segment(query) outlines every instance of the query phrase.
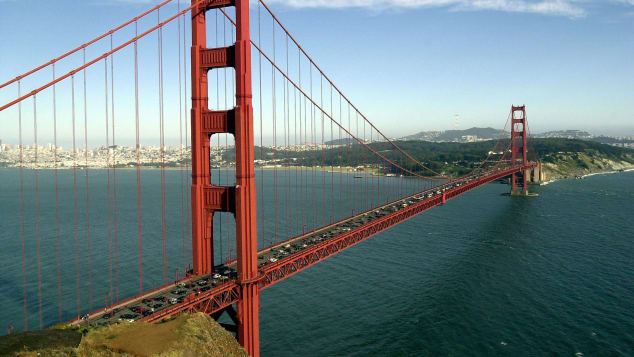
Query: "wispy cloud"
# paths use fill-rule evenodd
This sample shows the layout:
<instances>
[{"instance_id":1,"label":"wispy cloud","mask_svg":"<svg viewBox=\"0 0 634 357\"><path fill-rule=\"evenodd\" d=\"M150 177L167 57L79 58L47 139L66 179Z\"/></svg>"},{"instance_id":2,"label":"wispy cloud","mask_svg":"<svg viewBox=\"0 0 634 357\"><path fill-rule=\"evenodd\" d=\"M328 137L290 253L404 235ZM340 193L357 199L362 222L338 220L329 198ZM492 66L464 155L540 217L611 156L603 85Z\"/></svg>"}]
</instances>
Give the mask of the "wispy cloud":
<instances>
[{"instance_id":1,"label":"wispy cloud","mask_svg":"<svg viewBox=\"0 0 634 357\"><path fill-rule=\"evenodd\" d=\"M351 8L351 7L372 9L403 8L446 7L453 10L488 10L512 12L534 13L539 14L564 16L576 18L586 16L586 10L579 5L579 0L268 0L269 3L283 4L291 7L302 8ZM627 2L634 2L634 0L617 0Z\"/></svg>"},{"instance_id":2,"label":"wispy cloud","mask_svg":"<svg viewBox=\"0 0 634 357\"><path fill-rule=\"evenodd\" d=\"M363 8L375 11L381 11L387 9L393 9L436 8L443 7L453 11L471 11L484 10L523 13L528 13L576 18L581 18L587 16L588 12L584 6L591 3L598 4L607 4L629 6L634 6L634 0L264 0L270 4L277 4L295 8L329 8L333 9L354 8ZM96 3L109 4L158 4L164 0L89 0ZM189 0L181 0L181 5L189 4ZM0 3L17 1L19 0L0 0ZM249 0L254 4L259 0Z\"/></svg>"}]
</instances>

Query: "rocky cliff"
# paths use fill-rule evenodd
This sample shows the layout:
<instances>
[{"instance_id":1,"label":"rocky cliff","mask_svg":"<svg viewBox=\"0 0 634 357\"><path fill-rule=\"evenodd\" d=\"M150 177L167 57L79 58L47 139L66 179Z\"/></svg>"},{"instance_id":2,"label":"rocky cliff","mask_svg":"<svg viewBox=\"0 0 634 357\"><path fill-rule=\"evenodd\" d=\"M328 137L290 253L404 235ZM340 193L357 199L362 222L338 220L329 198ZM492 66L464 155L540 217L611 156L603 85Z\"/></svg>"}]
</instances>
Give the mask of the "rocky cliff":
<instances>
[{"instance_id":1,"label":"rocky cliff","mask_svg":"<svg viewBox=\"0 0 634 357\"><path fill-rule=\"evenodd\" d=\"M623 170L634 169L634 154L624 154L619 157L613 157L597 152L560 152L553 153L541 158L542 164L542 181L548 181L565 178L571 178L583 176L588 174Z\"/></svg>"}]
</instances>

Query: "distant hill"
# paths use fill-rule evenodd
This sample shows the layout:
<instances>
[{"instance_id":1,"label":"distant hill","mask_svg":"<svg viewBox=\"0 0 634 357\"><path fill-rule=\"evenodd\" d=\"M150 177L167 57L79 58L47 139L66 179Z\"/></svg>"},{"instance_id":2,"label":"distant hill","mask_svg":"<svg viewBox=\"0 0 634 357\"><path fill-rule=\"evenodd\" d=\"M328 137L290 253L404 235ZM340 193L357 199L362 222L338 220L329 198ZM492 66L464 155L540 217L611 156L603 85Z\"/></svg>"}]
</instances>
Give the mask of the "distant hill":
<instances>
[{"instance_id":1,"label":"distant hill","mask_svg":"<svg viewBox=\"0 0 634 357\"><path fill-rule=\"evenodd\" d=\"M358 142L354 139L350 138L344 138L340 139L337 139L325 142L325 145L344 145L353 143L357 143Z\"/></svg>"},{"instance_id":2,"label":"distant hill","mask_svg":"<svg viewBox=\"0 0 634 357\"><path fill-rule=\"evenodd\" d=\"M587 140L556 138L531 138L529 145L529 160L539 159L556 173L546 175L550 179L559 177L581 175L593 172L624 169L634 166L634 149L616 147ZM478 167L496 145L497 140L481 141L470 143L446 142L433 142L418 140L399 141L395 143L404 151L433 170L445 175L463 175ZM340 147L313 150L291 151L263 148L266 160L282 166L325 167L378 167L373 155L368 155L368 150L361 145L355 144L348 147L342 157ZM406 158L389 143L385 142L366 143L373 151L378 152L387 159L397 163L408 170L426 175L430 173ZM498 153L508 147L510 139L506 138L498 144ZM393 169L393 165L379 164L385 172ZM260 151L257 147L255 151L257 160Z\"/></svg>"},{"instance_id":3,"label":"distant hill","mask_svg":"<svg viewBox=\"0 0 634 357\"><path fill-rule=\"evenodd\" d=\"M431 131L422 131L415 134L402 137L401 140L416 140L434 142L474 142L488 140L497 140L503 131L489 127L485 128L474 127L469 129L461 130ZM569 130L557 130L540 133L530 133L533 138L560 138L573 139L590 140L602 143L611 144L631 144L634 140L605 137L596 137L586 131L573 129ZM510 137L508 131L504 137L506 138Z\"/></svg>"},{"instance_id":4,"label":"distant hill","mask_svg":"<svg viewBox=\"0 0 634 357\"><path fill-rule=\"evenodd\" d=\"M418 140L434 142L473 142L477 141L497 139L503 131L489 127L483 128L474 127L469 129L461 130L431 131L425 131L403 137L402 140Z\"/></svg>"}]
</instances>

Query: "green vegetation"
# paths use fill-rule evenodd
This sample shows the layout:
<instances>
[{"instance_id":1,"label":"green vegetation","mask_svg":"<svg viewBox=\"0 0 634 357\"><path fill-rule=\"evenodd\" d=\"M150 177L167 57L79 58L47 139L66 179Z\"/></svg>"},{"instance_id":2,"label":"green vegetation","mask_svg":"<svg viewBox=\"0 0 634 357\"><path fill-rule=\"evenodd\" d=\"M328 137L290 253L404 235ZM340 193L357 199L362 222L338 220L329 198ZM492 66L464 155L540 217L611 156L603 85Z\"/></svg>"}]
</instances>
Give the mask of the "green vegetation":
<instances>
[{"instance_id":1,"label":"green vegetation","mask_svg":"<svg viewBox=\"0 0 634 357\"><path fill-rule=\"evenodd\" d=\"M531 139L529 143L529 161L538 159L544 163L555 164L562 161L568 162L571 154L574 163L581 169L599 168L591 165L591 158L604 162L607 170L610 163L634 164L634 150L625 148L615 147L595 142L575 139L544 138L540 139ZM496 141L486 141L471 143L456 143L452 142L438 143L419 141L396 141L396 144L413 157L432 169L444 175L461 175L469 172L478 166L495 146ZM350 167L363 166L378 169L385 173L394 172L393 167L358 144L336 147L331 149L308 151L286 151L255 147L256 160L262 160L284 166L343 166ZM386 142L376 142L367 145L388 159L413 172L430 175ZM503 140L494 151L503 152L509 145L508 140ZM234 152L228 151L222 159L230 161L234 160ZM494 160L500 156L495 155L489 160Z\"/></svg>"},{"instance_id":2,"label":"green vegetation","mask_svg":"<svg viewBox=\"0 0 634 357\"><path fill-rule=\"evenodd\" d=\"M79 345L83 335L75 329L50 329L39 331L30 331L11 334L0 338L0 356L28 356L30 351L36 351L48 353L52 351L58 351L61 353L72 353Z\"/></svg>"},{"instance_id":3,"label":"green vegetation","mask_svg":"<svg viewBox=\"0 0 634 357\"><path fill-rule=\"evenodd\" d=\"M546 138L542 139L535 139L531 140L532 145L540 158L559 153L566 152L580 152L601 154L614 159L622 159L628 157L628 155L634 154L634 150L625 148L616 147L592 141L571 139L551 138Z\"/></svg>"}]
</instances>

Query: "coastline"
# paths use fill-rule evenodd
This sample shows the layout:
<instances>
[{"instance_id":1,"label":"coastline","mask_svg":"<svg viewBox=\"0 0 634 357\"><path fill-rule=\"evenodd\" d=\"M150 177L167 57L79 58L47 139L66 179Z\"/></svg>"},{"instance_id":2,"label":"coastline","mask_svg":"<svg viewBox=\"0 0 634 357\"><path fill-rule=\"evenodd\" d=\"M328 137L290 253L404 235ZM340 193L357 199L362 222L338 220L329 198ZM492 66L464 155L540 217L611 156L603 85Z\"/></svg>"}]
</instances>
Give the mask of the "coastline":
<instances>
[{"instance_id":1,"label":"coastline","mask_svg":"<svg viewBox=\"0 0 634 357\"><path fill-rule=\"evenodd\" d=\"M561 180L572 179L586 179L584 178L601 175L617 174L627 172L634 172L634 166L631 166L633 167L617 170L605 171L601 171L593 172L579 176L573 177L563 177L551 179L547 181L542 182L538 185L542 186L545 186L551 183L553 183Z\"/></svg>"},{"instance_id":2,"label":"coastline","mask_svg":"<svg viewBox=\"0 0 634 357\"><path fill-rule=\"evenodd\" d=\"M354 167L342 166L337 167L325 166L256 166L254 170L258 171L262 170L269 171L273 171L277 170L284 171L300 171L298 170L312 171L312 170L329 173L348 173L357 175L378 176L388 176L385 174L380 174L376 168L369 168L359 169ZM128 171L137 169L137 167L99 167L83 166L69 167L65 166L63 167L40 167L36 170L73 170L71 169L83 170L124 170ZM181 168L172 166L163 168L156 166L139 166L140 170L159 170L163 169L167 171L189 171L191 166L189 165ZM219 170L235 170L235 166L226 166L222 167L212 167L210 171ZM20 169L20 166L12 166L8 167L0 167L0 170L5 169ZM21 168L28 170L35 170L33 166L24 166ZM430 177L432 180L434 177Z\"/></svg>"},{"instance_id":3,"label":"coastline","mask_svg":"<svg viewBox=\"0 0 634 357\"><path fill-rule=\"evenodd\" d=\"M634 171L634 166L633 168L620 170L614 171L600 172L592 173L581 176L581 178L584 178L592 176L601 175L612 174L624 172L629 172Z\"/></svg>"},{"instance_id":4,"label":"coastline","mask_svg":"<svg viewBox=\"0 0 634 357\"><path fill-rule=\"evenodd\" d=\"M308 166L256 166L255 171L273 171L277 170L284 171L297 171L301 170L310 171L316 171L328 173L344 173L353 174L356 176L372 176L391 177L380 173L376 169L370 168L366 168L362 170L352 167ZM623 172L630 172L634 171L634 165L624 166L618 169L613 168L606 170L593 171L586 173L580 172L567 175L556 174L545 165L545 174L549 179L538 183L541 187L557 181L567 179L584 179L588 177L599 175L615 174ZM162 169L166 171L189 171L189 165L185 167L167 167L163 168L155 166L141 166L139 170L148 171L154 171ZM129 171L136 170L136 167L90 167L78 166L74 169L81 170L120 170ZM72 170L74 167L43 167L36 169L40 171L65 170ZM236 166L226 166L224 167L214 167L210 170L234 170ZM19 165L9 167L0 167L0 170L5 169L20 169ZM25 170L35 170L35 167L24 167ZM431 176L427 179L433 180L438 178ZM401 177L398 175L392 177Z\"/></svg>"}]
</instances>

